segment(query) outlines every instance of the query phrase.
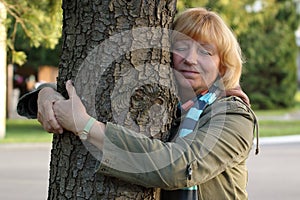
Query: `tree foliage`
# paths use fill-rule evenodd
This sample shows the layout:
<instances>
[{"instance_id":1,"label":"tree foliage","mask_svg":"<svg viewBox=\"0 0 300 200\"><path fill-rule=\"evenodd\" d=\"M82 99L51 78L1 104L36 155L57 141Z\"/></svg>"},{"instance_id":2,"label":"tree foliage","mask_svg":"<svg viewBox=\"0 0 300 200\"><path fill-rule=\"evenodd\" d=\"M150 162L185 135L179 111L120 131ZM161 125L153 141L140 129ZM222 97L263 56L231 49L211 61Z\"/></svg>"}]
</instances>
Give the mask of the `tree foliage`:
<instances>
[{"instance_id":1,"label":"tree foliage","mask_svg":"<svg viewBox=\"0 0 300 200\"><path fill-rule=\"evenodd\" d=\"M296 58L297 50L294 33L298 26L295 6L292 1L276 1L270 0L264 3L261 11L249 13L251 19L249 22L249 29L241 34L239 37L241 41L242 48L246 58L244 76L242 84L245 90L249 95L253 102L254 108L265 109L273 109L283 107L290 107L294 105L295 101L295 94L297 90L296 63Z\"/></svg>"},{"instance_id":2,"label":"tree foliage","mask_svg":"<svg viewBox=\"0 0 300 200\"><path fill-rule=\"evenodd\" d=\"M16 46L17 38L21 38L24 41L29 41L29 46L37 48L41 46L48 48L54 48L58 42L61 35L62 14L61 7L61 1L53 0L32 0L28 1L14 0L0 0L6 8L8 16L6 21L7 33L7 43L9 54L9 58L10 62L16 63L21 65L25 62L26 58L26 54L22 51L17 51Z\"/></svg>"}]
</instances>

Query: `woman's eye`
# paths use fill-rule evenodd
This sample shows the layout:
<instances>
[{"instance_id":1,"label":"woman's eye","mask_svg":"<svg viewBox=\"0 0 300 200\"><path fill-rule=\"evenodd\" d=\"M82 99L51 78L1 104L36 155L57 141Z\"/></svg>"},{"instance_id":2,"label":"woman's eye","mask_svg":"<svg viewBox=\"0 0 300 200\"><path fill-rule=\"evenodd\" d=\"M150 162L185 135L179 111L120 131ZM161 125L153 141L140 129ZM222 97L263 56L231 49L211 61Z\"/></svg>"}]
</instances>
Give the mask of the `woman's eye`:
<instances>
[{"instance_id":1,"label":"woman's eye","mask_svg":"<svg viewBox=\"0 0 300 200\"><path fill-rule=\"evenodd\" d=\"M204 49L198 49L199 54L203 55L212 56L212 53Z\"/></svg>"},{"instance_id":2,"label":"woman's eye","mask_svg":"<svg viewBox=\"0 0 300 200\"><path fill-rule=\"evenodd\" d=\"M187 50L187 47L181 46L176 47L174 48L176 52L177 51L183 51Z\"/></svg>"}]
</instances>

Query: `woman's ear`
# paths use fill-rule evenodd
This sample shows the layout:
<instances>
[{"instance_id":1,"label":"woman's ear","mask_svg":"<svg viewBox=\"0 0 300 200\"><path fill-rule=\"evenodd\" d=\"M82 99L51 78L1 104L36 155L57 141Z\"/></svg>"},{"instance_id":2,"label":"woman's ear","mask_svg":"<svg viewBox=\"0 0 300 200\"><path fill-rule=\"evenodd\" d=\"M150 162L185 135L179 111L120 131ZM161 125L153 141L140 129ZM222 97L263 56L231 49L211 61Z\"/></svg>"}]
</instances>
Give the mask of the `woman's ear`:
<instances>
[{"instance_id":1,"label":"woman's ear","mask_svg":"<svg viewBox=\"0 0 300 200\"><path fill-rule=\"evenodd\" d=\"M226 66L222 65L220 65L219 68L219 73L222 78L225 74L226 70Z\"/></svg>"}]
</instances>

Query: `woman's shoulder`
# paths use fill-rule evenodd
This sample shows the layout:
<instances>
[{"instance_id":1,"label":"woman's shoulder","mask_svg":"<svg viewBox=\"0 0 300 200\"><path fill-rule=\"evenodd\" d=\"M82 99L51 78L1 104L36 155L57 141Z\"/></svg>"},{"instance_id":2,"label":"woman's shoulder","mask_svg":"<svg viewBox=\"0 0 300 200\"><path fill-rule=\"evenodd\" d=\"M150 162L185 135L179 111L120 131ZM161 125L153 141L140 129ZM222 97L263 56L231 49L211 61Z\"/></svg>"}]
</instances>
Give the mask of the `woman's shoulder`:
<instances>
[{"instance_id":1,"label":"woman's shoulder","mask_svg":"<svg viewBox=\"0 0 300 200\"><path fill-rule=\"evenodd\" d=\"M226 97L222 97L217 100L216 99L215 105L218 106L227 106L225 107L229 110L238 110L242 109L244 111L249 112L251 109L250 105L248 105L248 103L243 101L243 99L237 96L224 96Z\"/></svg>"},{"instance_id":2,"label":"woman's shoulder","mask_svg":"<svg viewBox=\"0 0 300 200\"><path fill-rule=\"evenodd\" d=\"M209 106L205 109L205 113L210 115L210 116L214 115L223 114L239 115L248 116L246 117L253 119L251 120L256 120L256 117L254 111L253 111L248 103L243 101L243 99L237 96L225 96L218 99L210 106Z\"/></svg>"}]
</instances>

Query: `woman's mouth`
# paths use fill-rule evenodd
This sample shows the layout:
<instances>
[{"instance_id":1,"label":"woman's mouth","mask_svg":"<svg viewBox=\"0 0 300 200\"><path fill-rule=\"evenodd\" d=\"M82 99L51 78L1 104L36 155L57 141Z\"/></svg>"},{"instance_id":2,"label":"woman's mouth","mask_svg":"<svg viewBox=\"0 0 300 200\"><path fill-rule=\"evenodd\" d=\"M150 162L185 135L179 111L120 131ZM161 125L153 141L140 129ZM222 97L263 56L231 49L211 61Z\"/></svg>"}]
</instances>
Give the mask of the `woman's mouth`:
<instances>
[{"instance_id":1,"label":"woman's mouth","mask_svg":"<svg viewBox=\"0 0 300 200\"><path fill-rule=\"evenodd\" d=\"M199 75L200 73L201 72L190 70L180 70L179 72L185 77L192 77L196 75Z\"/></svg>"}]
</instances>

